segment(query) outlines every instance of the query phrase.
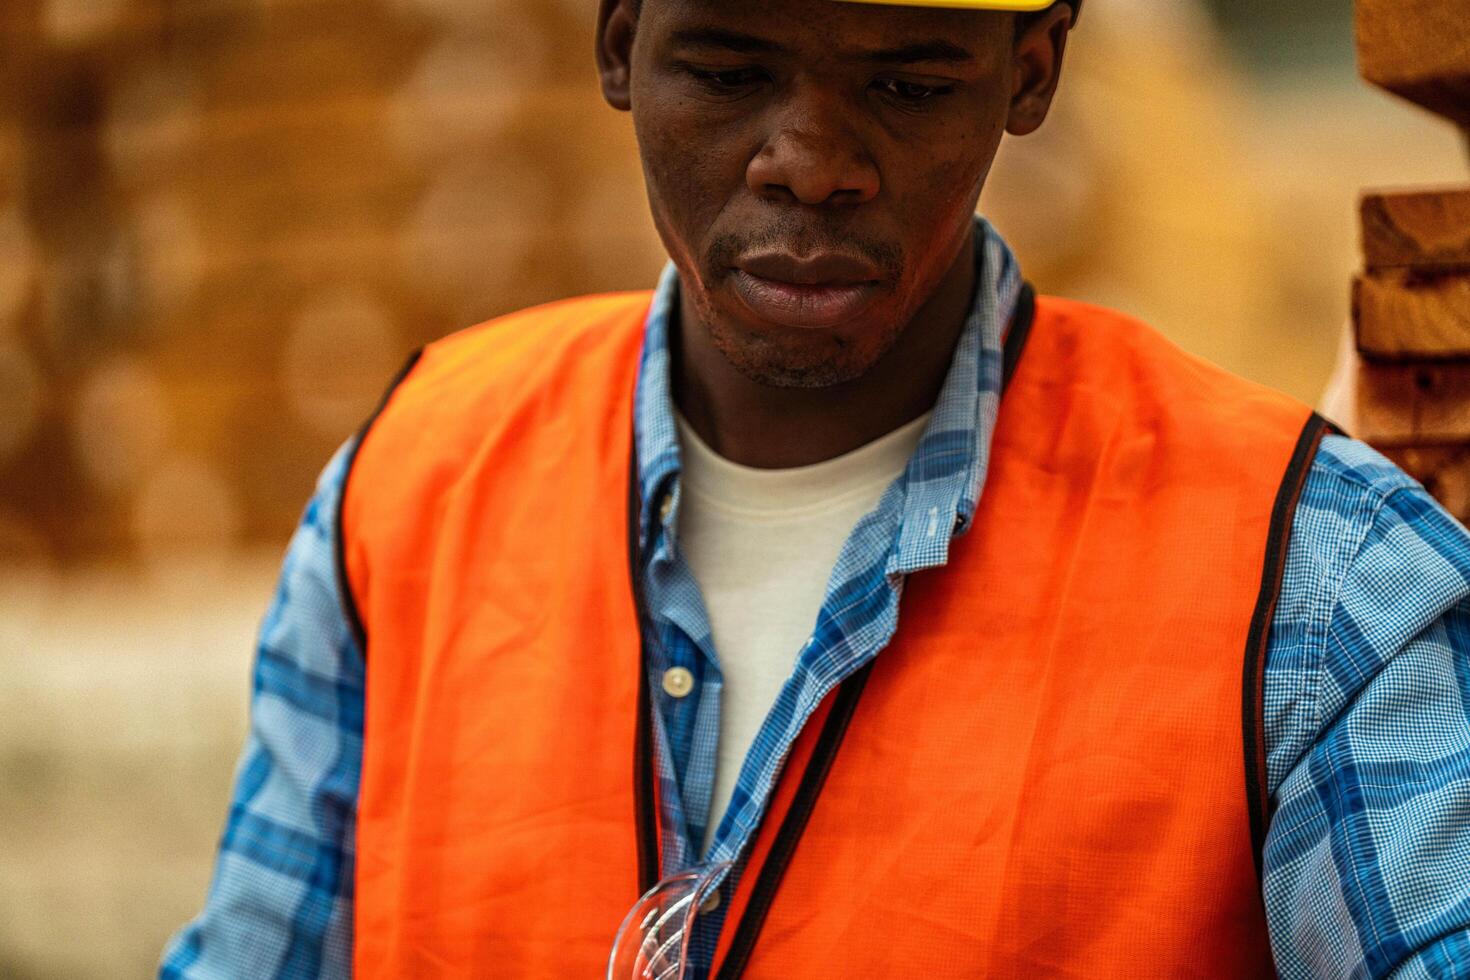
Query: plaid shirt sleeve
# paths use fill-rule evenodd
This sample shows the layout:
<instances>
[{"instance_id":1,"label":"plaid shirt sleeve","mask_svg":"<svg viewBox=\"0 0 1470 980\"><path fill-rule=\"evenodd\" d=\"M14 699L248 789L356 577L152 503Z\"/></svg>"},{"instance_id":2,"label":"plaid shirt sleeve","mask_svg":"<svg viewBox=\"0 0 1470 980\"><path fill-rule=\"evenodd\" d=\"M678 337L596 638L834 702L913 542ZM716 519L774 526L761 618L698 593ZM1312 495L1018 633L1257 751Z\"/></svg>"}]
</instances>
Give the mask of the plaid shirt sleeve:
<instances>
[{"instance_id":1,"label":"plaid shirt sleeve","mask_svg":"<svg viewBox=\"0 0 1470 980\"><path fill-rule=\"evenodd\" d=\"M1267 680L1268 763L1275 806L1264 853L1264 889L1278 971L1286 978L1387 977L1470 977L1470 536L1415 483L1370 448L1340 437L1325 439L1299 506L1289 551L1285 586L1274 625Z\"/></svg>"},{"instance_id":2,"label":"plaid shirt sleeve","mask_svg":"<svg viewBox=\"0 0 1470 980\"><path fill-rule=\"evenodd\" d=\"M339 606L335 572L333 528L349 450L345 447L325 470L286 555L277 593L262 626L255 662L250 731L236 775L233 796L206 905L201 915L174 937L164 955L160 978L347 978L351 973L354 837L363 732L364 664Z\"/></svg>"}]
</instances>

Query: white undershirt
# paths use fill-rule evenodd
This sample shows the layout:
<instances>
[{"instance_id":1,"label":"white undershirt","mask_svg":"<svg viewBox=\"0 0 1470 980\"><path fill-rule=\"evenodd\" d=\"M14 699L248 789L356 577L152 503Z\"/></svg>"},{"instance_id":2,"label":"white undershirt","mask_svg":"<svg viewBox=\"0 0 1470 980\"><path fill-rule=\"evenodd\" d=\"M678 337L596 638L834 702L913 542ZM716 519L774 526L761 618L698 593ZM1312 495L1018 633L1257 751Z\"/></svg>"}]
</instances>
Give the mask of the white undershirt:
<instances>
[{"instance_id":1,"label":"white undershirt","mask_svg":"<svg viewBox=\"0 0 1470 980\"><path fill-rule=\"evenodd\" d=\"M830 576L842 548L856 523L875 507L888 485L902 472L922 436L928 415L837 459L796 469L761 470L735 464L721 457L700 440L682 417L677 418L684 473L677 532L680 548L701 586L724 679L715 783L704 845L706 850L730 800L745 755L814 628Z\"/></svg>"}]
</instances>

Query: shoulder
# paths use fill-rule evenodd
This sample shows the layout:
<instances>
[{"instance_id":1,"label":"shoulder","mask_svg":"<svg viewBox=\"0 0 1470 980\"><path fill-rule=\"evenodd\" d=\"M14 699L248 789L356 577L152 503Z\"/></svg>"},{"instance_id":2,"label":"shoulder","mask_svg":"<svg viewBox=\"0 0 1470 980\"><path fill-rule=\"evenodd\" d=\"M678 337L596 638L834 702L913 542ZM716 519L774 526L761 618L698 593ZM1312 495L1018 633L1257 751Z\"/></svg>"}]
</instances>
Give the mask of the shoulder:
<instances>
[{"instance_id":1,"label":"shoulder","mask_svg":"<svg viewBox=\"0 0 1470 980\"><path fill-rule=\"evenodd\" d=\"M652 293L642 292L581 297L513 313L452 334L425 347L390 386L380 406L362 429L343 494L342 522L359 530L375 523L402 523L404 513L424 511L425 501L438 499L467 475L504 468L505 446L535 449L537 439L553 439L610 413L610 406L631 399ZM363 507L384 518L373 522Z\"/></svg>"},{"instance_id":2,"label":"shoulder","mask_svg":"<svg viewBox=\"0 0 1470 980\"><path fill-rule=\"evenodd\" d=\"M1050 357L1065 361L1077 358L1091 380L1126 380L1146 391L1157 388L1161 394L1187 396L1185 400L1192 403L1213 396L1298 404L1283 394L1243 378L1181 348L1153 326L1136 317L1106 307L1048 296L1039 298L1034 329Z\"/></svg>"},{"instance_id":3,"label":"shoulder","mask_svg":"<svg viewBox=\"0 0 1470 980\"><path fill-rule=\"evenodd\" d=\"M1252 455L1259 460L1262 453L1280 454L1283 466L1312 414L1309 408L1294 398L1233 374L1185 350L1139 319L1104 307L1049 297L1038 298L1032 332L1013 383L1032 390L1042 404L1086 406L1101 419L1130 422L1137 432L1208 458L1207 470L1233 472Z\"/></svg>"},{"instance_id":4,"label":"shoulder","mask_svg":"<svg viewBox=\"0 0 1470 980\"><path fill-rule=\"evenodd\" d=\"M1470 536L1415 480L1373 448L1345 436L1328 436L1323 440L1309 472L1298 506L1293 528L1291 550L1299 574L1323 588L1335 581L1343 587L1365 588L1395 562L1413 562L1416 574L1448 573L1457 579L1470 569L1456 569L1470 561ZM1347 574L1354 569L1360 570L1356 581Z\"/></svg>"},{"instance_id":5,"label":"shoulder","mask_svg":"<svg viewBox=\"0 0 1470 980\"><path fill-rule=\"evenodd\" d=\"M369 421L362 439L362 453L353 468L360 468L364 454L393 456L400 451L430 449L426 441L438 444L450 455L464 451L464 440L476 440L490 428L514 417L518 407L543 396L558 397L608 384L608 375L634 376L651 294L645 292L580 297L513 313L446 336L421 350L390 386L377 413Z\"/></svg>"},{"instance_id":6,"label":"shoulder","mask_svg":"<svg viewBox=\"0 0 1470 980\"><path fill-rule=\"evenodd\" d=\"M1344 436L1328 436L1323 440L1307 476L1294 517L1280 598L1274 617L1267 667L1267 718L1272 734L1269 764L1274 787L1321 733L1321 727L1389 666L1412 641L1470 599L1470 534L1414 480L1376 450Z\"/></svg>"},{"instance_id":7,"label":"shoulder","mask_svg":"<svg viewBox=\"0 0 1470 980\"><path fill-rule=\"evenodd\" d=\"M637 345L651 300L651 293L639 292L577 297L508 314L446 336L427 346L399 388L407 394L430 390L436 398L457 387L478 391L495 382L542 375L580 356L589 356L601 347Z\"/></svg>"},{"instance_id":8,"label":"shoulder","mask_svg":"<svg viewBox=\"0 0 1470 980\"><path fill-rule=\"evenodd\" d=\"M1376 638L1405 643L1448 608L1464 600L1470 592L1470 534L1419 483L1373 449L1347 438L1325 439L1298 511L1302 541L1310 553L1317 538L1330 537L1332 527L1351 527L1351 553L1347 555L1335 611L1339 620L1356 621Z\"/></svg>"},{"instance_id":9,"label":"shoulder","mask_svg":"<svg viewBox=\"0 0 1470 980\"><path fill-rule=\"evenodd\" d=\"M1310 571L1319 584L1333 572L1339 576L1356 555L1369 528L1383 506L1398 492L1413 493L1419 485L1380 453L1363 443L1341 435L1325 436L1311 466L1298 503L1292 534L1291 553L1298 576ZM1288 564L1288 575L1293 571L1293 564Z\"/></svg>"},{"instance_id":10,"label":"shoulder","mask_svg":"<svg viewBox=\"0 0 1470 980\"><path fill-rule=\"evenodd\" d=\"M1312 480L1324 489L1331 488L1362 494L1366 499L1381 502L1395 492L1420 487L1414 480L1379 452L1366 444L1350 437L1339 435L1324 438L1312 468Z\"/></svg>"}]
</instances>

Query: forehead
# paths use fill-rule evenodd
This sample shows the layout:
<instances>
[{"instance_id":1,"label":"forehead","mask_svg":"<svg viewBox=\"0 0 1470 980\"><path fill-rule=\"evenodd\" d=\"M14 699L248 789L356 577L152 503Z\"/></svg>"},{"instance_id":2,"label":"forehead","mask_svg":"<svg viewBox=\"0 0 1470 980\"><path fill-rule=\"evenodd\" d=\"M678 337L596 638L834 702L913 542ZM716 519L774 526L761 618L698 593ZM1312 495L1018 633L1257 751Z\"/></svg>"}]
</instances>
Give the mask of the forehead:
<instances>
[{"instance_id":1,"label":"forehead","mask_svg":"<svg viewBox=\"0 0 1470 980\"><path fill-rule=\"evenodd\" d=\"M768 47L803 54L859 58L876 51L893 51L912 46L942 44L982 61L1007 48L1014 31L1014 15L997 12L849 3L832 0L643 0L640 27L668 43L725 33L765 42Z\"/></svg>"}]
</instances>

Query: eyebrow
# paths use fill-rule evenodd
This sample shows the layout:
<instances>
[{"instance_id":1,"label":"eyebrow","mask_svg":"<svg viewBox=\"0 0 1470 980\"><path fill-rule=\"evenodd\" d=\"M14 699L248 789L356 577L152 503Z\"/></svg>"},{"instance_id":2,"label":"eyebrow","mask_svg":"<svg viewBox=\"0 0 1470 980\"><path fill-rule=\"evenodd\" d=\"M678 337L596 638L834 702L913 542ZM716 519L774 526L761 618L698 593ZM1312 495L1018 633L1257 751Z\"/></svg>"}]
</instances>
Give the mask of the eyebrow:
<instances>
[{"instance_id":1,"label":"eyebrow","mask_svg":"<svg viewBox=\"0 0 1470 980\"><path fill-rule=\"evenodd\" d=\"M958 63L971 63L976 59L971 52L949 41L937 39L904 45L894 48L863 52L858 56L862 60L886 64L907 64L933 62Z\"/></svg>"},{"instance_id":2,"label":"eyebrow","mask_svg":"<svg viewBox=\"0 0 1470 980\"><path fill-rule=\"evenodd\" d=\"M722 48L742 53L783 53L786 49L775 42L758 37L724 29L712 28L694 28L675 31L671 38L675 43L686 46Z\"/></svg>"}]
</instances>

